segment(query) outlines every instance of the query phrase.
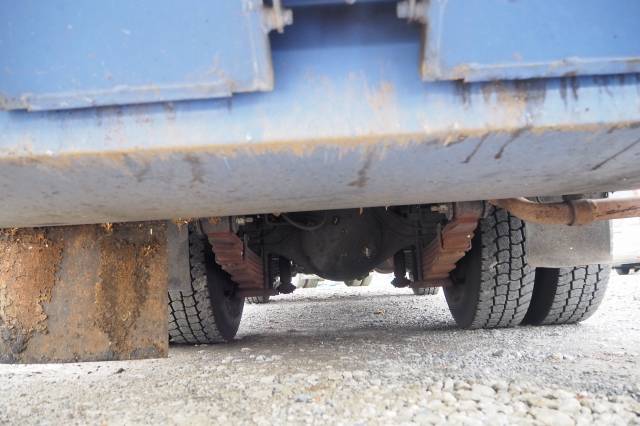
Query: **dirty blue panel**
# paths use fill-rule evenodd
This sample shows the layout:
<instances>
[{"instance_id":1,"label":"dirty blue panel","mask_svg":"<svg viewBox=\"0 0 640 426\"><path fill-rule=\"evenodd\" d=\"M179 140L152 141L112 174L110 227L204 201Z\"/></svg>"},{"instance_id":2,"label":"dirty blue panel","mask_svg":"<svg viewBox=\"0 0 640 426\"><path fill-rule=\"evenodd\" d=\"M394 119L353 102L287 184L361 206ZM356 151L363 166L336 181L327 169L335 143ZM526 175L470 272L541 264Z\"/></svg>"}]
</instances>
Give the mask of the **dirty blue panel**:
<instances>
[{"instance_id":1,"label":"dirty blue panel","mask_svg":"<svg viewBox=\"0 0 640 426\"><path fill-rule=\"evenodd\" d=\"M236 92L272 90L273 80L268 40L263 21L262 0L191 0L183 2L168 0L105 0L101 1L55 0L47 1L22 0L0 2L0 109L45 110L222 97L226 97Z\"/></svg>"},{"instance_id":2,"label":"dirty blue panel","mask_svg":"<svg viewBox=\"0 0 640 426\"><path fill-rule=\"evenodd\" d=\"M640 71L640 0L557 0L551 1L529 0L432 0L426 3L424 20L426 24L425 46L422 68L422 78L427 81L442 80L487 81L491 80L631 73Z\"/></svg>"},{"instance_id":3,"label":"dirty blue panel","mask_svg":"<svg viewBox=\"0 0 640 426\"><path fill-rule=\"evenodd\" d=\"M350 6L359 5L365 3L376 3L389 2L387 3L397 2L397 0L283 0L284 6L289 6L293 7L302 6L308 6L331 5L341 5Z\"/></svg>"},{"instance_id":4,"label":"dirty blue panel","mask_svg":"<svg viewBox=\"0 0 640 426\"><path fill-rule=\"evenodd\" d=\"M375 206L578 193L640 188L640 75L562 78L492 83L424 82L417 76L420 28L395 18L395 5L373 4L350 7L305 7L296 12L295 24L272 40L277 89L267 93L246 93L222 99L42 112L0 111L0 227L92 223Z\"/></svg>"}]
</instances>

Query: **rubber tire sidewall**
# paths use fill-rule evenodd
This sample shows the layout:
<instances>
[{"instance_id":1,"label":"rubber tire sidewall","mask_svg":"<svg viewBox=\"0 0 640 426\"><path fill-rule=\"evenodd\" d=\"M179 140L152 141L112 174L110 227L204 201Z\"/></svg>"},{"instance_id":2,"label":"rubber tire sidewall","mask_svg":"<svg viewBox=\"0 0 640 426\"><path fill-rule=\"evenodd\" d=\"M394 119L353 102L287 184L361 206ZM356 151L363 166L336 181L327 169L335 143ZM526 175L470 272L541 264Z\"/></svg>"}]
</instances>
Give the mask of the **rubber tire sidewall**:
<instances>
[{"instance_id":1,"label":"rubber tire sidewall","mask_svg":"<svg viewBox=\"0 0 640 426\"><path fill-rule=\"evenodd\" d=\"M244 305L244 298L236 296L229 298L225 293L225 287L228 289L234 285L230 278L215 262L215 258L210 245L206 240L204 256L209 294L212 309L218 330L223 339L228 341L233 339L237 332L241 321Z\"/></svg>"},{"instance_id":2,"label":"rubber tire sidewall","mask_svg":"<svg viewBox=\"0 0 640 426\"><path fill-rule=\"evenodd\" d=\"M524 324L538 325L542 323L549 313L556 295L560 273L560 269L556 268L536 268L535 277L534 290L531 303L528 311L523 322Z\"/></svg>"},{"instance_id":3,"label":"rubber tire sidewall","mask_svg":"<svg viewBox=\"0 0 640 426\"><path fill-rule=\"evenodd\" d=\"M464 267L465 271L465 278L463 283L459 283L452 286L444 287L444 293L450 311L456 322L460 327L465 328L470 327L475 318L477 306L480 294L482 269L482 236L479 228L472 241L472 247L458 263L457 267Z\"/></svg>"}]
</instances>

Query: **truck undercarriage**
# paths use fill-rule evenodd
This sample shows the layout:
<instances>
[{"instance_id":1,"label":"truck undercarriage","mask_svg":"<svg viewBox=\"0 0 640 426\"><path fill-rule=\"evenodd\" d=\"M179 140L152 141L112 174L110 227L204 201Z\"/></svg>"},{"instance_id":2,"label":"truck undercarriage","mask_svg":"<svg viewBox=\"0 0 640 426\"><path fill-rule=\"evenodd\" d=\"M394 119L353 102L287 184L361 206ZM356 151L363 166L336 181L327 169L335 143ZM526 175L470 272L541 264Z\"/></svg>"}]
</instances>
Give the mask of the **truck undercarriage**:
<instances>
[{"instance_id":1,"label":"truck undercarriage","mask_svg":"<svg viewBox=\"0 0 640 426\"><path fill-rule=\"evenodd\" d=\"M393 286L423 289L442 287L454 319L461 327L473 328L578 322L594 312L603 296L613 257L607 220L640 215L640 199L610 200L605 193L640 187L640 59L638 26L627 18L640 12L634 2L609 7L598 1L565 0L548 9L531 2L486 1L484 14L494 25L480 25L468 16L473 5L461 0L427 2L296 0L193 1L193 8L149 2L90 5L73 4L75 12L30 1L0 7L5 24L0 35L0 99L0 337L0 358L10 361L134 358L166 354L167 334L173 342L219 342L234 338L246 299L293 292L296 273L343 281L363 279L374 269L393 273ZM63 339L63 330L83 336L65 350L51 350L51 339ZM567 11L585 40L568 33ZM157 298L168 291L169 305L159 313ZM46 9L47 27L30 19ZM182 37L162 28L184 28ZM153 13L154 19L128 20ZM74 306L91 306L79 314ZM89 327L78 318L91 318Z\"/></svg>"}]
</instances>

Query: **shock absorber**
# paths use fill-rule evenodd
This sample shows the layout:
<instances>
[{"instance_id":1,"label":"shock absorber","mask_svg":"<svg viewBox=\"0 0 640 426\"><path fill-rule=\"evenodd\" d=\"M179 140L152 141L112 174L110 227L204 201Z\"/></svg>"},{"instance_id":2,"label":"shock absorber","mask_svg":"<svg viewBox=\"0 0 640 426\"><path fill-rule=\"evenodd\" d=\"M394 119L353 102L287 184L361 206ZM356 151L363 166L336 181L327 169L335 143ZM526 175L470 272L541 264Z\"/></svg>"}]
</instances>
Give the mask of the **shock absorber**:
<instances>
[{"instance_id":1,"label":"shock absorber","mask_svg":"<svg viewBox=\"0 0 640 426\"><path fill-rule=\"evenodd\" d=\"M410 280L406 278L406 262L404 250L400 250L394 254L393 260L394 266L394 278L391 282L393 286L399 288L406 287L410 284Z\"/></svg>"},{"instance_id":2,"label":"shock absorber","mask_svg":"<svg viewBox=\"0 0 640 426\"><path fill-rule=\"evenodd\" d=\"M296 288L292 283L291 261L284 257L279 257L278 262L279 275L280 279L280 284L277 288L277 291L282 294L288 294L293 292Z\"/></svg>"}]
</instances>

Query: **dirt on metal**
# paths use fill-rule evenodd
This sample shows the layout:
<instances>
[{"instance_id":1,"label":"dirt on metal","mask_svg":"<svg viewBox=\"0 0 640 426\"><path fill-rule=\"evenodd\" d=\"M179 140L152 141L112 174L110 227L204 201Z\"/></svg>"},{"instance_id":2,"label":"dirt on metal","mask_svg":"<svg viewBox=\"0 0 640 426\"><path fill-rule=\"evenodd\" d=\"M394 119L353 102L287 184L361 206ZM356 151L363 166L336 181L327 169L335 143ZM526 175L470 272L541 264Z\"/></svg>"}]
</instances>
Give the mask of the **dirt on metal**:
<instances>
[{"instance_id":1,"label":"dirt on metal","mask_svg":"<svg viewBox=\"0 0 640 426\"><path fill-rule=\"evenodd\" d=\"M150 285L150 270L158 248L158 241L130 241L131 226L121 226L116 228L112 238L105 238L101 240L101 253L99 279L95 291L96 315L98 319L97 325L109 338L116 351L120 353L129 353L135 350L132 346L129 337L131 331L140 317L142 307L146 303Z\"/></svg>"},{"instance_id":2,"label":"dirt on metal","mask_svg":"<svg viewBox=\"0 0 640 426\"><path fill-rule=\"evenodd\" d=\"M0 341L9 342L7 351L0 353L0 361L12 361L15 355L24 350L34 333L45 333L47 329L47 315L43 306L50 301L56 275L62 256L62 241L55 238L50 240L45 229L29 230L11 230L0 230L0 301Z\"/></svg>"},{"instance_id":3,"label":"dirt on metal","mask_svg":"<svg viewBox=\"0 0 640 426\"><path fill-rule=\"evenodd\" d=\"M515 216L532 223L567 225L585 225L597 221L631 218L640 216L640 196L626 198L608 199L590 199L570 200L552 203L537 203L524 198L517 198L497 200L490 200L489 202L510 212Z\"/></svg>"},{"instance_id":4,"label":"dirt on metal","mask_svg":"<svg viewBox=\"0 0 640 426\"><path fill-rule=\"evenodd\" d=\"M0 362L63 362L129 359L166 356L168 348L166 298L168 276L167 271L166 228L164 223L136 223L105 226L95 225L0 231Z\"/></svg>"}]
</instances>

